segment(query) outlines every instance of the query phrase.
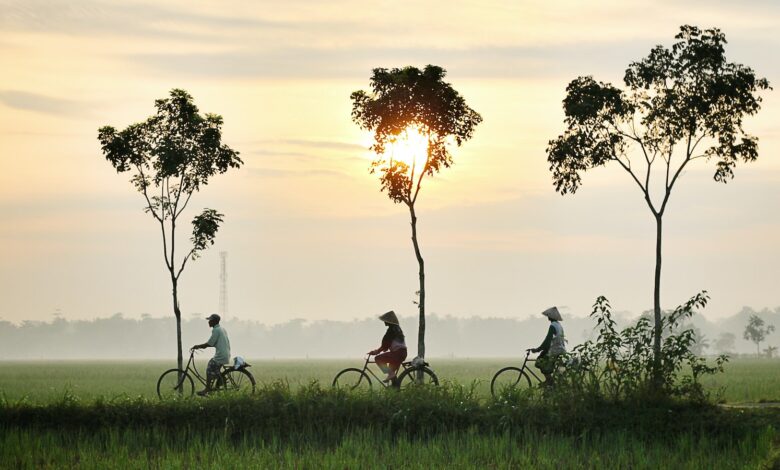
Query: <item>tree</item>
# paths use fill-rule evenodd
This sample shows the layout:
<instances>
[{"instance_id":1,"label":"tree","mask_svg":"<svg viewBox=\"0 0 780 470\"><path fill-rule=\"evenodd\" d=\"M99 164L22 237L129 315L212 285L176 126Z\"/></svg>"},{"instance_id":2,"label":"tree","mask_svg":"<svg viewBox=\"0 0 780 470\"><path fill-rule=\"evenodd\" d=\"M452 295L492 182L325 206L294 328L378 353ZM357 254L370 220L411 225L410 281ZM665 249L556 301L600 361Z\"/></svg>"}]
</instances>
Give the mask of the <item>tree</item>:
<instances>
[{"instance_id":1,"label":"tree","mask_svg":"<svg viewBox=\"0 0 780 470\"><path fill-rule=\"evenodd\" d=\"M736 337L733 333L726 332L721 334L715 342L714 347L719 353L723 354L732 352L734 350Z\"/></svg>"},{"instance_id":2,"label":"tree","mask_svg":"<svg viewBox=\"0 0 780 470\"><path fill-rule=\"evenodd\" d=\"M760 353L760 343L766 339L766 336L775 330L774 325L766 325L763 319L756 315L752 315L749 319L743 334L743 338L756 344L758 356Z\"/></svg>"},{"instance_id":3,"label":"tree","mask_svg":"<svg viewBox=\"0 0 780 470\"><path fill-rule=\"evenodd\" d=\"M778 350L778 347L774 346L768 346L764 351L769 359L773 359Z\"/></svg>"},{"instance_id":4,"label":"tree","mask_svg":"<svg viewBox=\"0 0 780 470\"><path fill-rule=\"evenodd\" d=\"M453 140L457 147L472 137L475 128L482 120L481 116L467 105L465 101L451 85L443 81L446 71L438 66L428 65L422 71L415 67L395 68L391 69L375 68L370 80L372 92L356 91L351 94L353 121L363 129L373 132L374 143L371 148L378 155L371 165L370 173L379 172L381 188L394 203L403 203L408 207L411 219L412 242L419 267L419 300L418 358L425 358L425 270L417 235L417 218L415 207L423 179L426 175L432 177L444 168L448 168L454 163L449 147ZM409 141L411 133L421 137L425 157L420 161L414 157L405 162L385 153L387 147L402 141Z\"/></svg>"},{"instance_id":5,"label":"tree","mask_svg":"<svg viewBox=\"0 0 780 470\"><path fill-rule=\"evenodd\" d=\"M177 223L194 193L207 184L212 176L224 173L231 168L239 168L242 162L237 152L222 143L222 117L213 113L201 116L190 95L185 90L173 89L169 98L155 100L156 113L143 122L134 124L119 132L111 126L100 127L98 137L105 157L119 173L132 172L131 183L143 196L146 204L144 208L159 224L162 236L164 260L172 286L173 311L176 321L178 367L183 368L181 333L181 315L178 287L180 277L188 261L197 259L203 250L214 244L216 234L224 216L213 209L205 209L192 220L191 247L179 261L176 257L176 235Z\"/></svg>"},{"instance_id":6,"label":"tree","mask_svg":"<svg viewBox=\"0 0 780 470\"><path fill-rule=\"evenodd\" d=\"M733 170L738 161L751 162L758 158L757 139L743 131L743 118L759 112L761 99L757 92L770 88L767 79L757 78L752 68L726 61L724 46L727 40L719 29L702 30L686 24L675 37L678 41L669 49L660 45L653 48L647 57L629 65L624 77L624 90L584 75L569 82L563 104L567 129L563 134L548 142L547 155L556 190L563 195L576 192L580 185L582 172L614 162L626 173L641 191L647 205L655 220L656 238L654 285L654 348L656 372L660 366L661 330L661 299L662 223L672 191L686 167L696 159L716 159L714 181L725 183L734 177Z\"/></svg>"}]
</instances>

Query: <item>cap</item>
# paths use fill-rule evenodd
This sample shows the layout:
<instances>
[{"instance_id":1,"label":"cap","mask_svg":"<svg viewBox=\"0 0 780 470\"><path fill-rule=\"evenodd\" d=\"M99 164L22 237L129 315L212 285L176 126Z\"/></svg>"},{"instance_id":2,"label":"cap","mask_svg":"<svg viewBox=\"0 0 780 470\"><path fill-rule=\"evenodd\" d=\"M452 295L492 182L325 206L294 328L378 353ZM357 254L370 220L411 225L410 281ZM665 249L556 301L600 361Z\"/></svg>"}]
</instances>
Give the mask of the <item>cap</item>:
<instances>
[{"instance_id":1,"label":"cap","mask_svg":"<svg viewBox=\"0 0 780 470\"><path fill-rule=\"evenodd\" d=\"M212 314L209 316L205 318L208 320L214 320L218 323L220 322L221 318L218 314Z\"/></svg>"}]
</instances>

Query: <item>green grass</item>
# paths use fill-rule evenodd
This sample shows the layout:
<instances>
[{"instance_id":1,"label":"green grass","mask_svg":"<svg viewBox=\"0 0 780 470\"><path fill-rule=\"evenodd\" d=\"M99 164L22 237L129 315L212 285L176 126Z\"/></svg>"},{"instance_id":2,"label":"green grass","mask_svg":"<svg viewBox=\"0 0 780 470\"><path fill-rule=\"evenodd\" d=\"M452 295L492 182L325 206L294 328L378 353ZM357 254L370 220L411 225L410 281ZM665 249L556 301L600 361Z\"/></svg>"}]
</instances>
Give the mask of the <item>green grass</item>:
<instances>
[{"instance_id":1,"label":"green grass","mask_svg":"<svg viewBox=\"0 0 780 470\"><path fill-rule=\"evenodd\" d=\"M154 397L157 378L165 370L173 366L171 361L114 361L110 362L62 361L28 361L24 362L0 362L0 394L13 401L25 397L32 402L43 403L59 399L67 389L84 400L121 395ZM729 403L780 401L780 360L735 359L726 365L726 373L703 379L704 386L713 393L723 392L722 398ZM254 366L250 369L261 384L285 379L293 388L316 381L328 386L337 372L345 367L361 367L363 362L358 358L354 360L279 360L250 361ZM489 396L489 382L494 372L505 365L520 364L519 359L431 359L431 365L441 380L470 385L475 382L477 392L483 396ZM200 368L205 364L205 356L198 358Z\"/></svg>"},{"instance_id":2,"label":"green grass","mask_svg":"<svg viewBox=\"0 0 780 470\"><path fill-rule=\"evenodd\" d=\"M315 384L293 390L282 383L263 387L254 397L219 396L208 399L163 401L140 398L117 398L84 403L69 395L49 404L9 403L0 404L0 468L248 468L368 468L383 467L406 468L527 468L756 468L772 459L777 464L777 431L780 427L780 409L732 410L673 401L639 406L624 402L612 403L592 399L587 403L552 403L546 393L517 394L498 401L487 401L473 395L470 389L454 386L350 394Z\"/></svg>"},{"instance_id":3,"label":"green grass","mask_svg":"<svg viewBox=\"0 0 780 470\"><path fill-rule=\"evenodd\" d=\"M685 437L671 441L650 441L639 439L626 432L611 432L597 435L565 436L527 432L511 435L482 435L468 432L446 433L426 439L396 438L384 431L358 431L347 434L330 446L302 443L293 445L277 440L266 440L245 436L238 440L229 438L219 431L177 434L155 430L123 430L109 429L96 432L63 433L48 431L17 430L0 434L0 468L73 468L96 469L127 468L319 468L348 469L373 468L547 468L720 469L759 468L767 459L776 433L768 428L734 440L721 437Z\"/></svg>"},{"instance_id":4,"label":"green grass","mask_svg":"<svg viewBox=\"0 0 780 470\"><path fill-rule=\"evenodd\" d=\"M362 365L360 360L250 361L261 388L255 397L234 399L229 397L162 402L156 399L155 386L158 375L172 365L167 361L125 362L0 362L0 430L0 468L480 468L780 468L780 409L739 410L671 404L656 408L608 403L549 405L543 395L512 397L507 402L494 402L488 398L489 379L495 371L518 360L492 359L436 359L429 361L445 385L432 390L340 395L329 387L332 378L341 368ZM780 400L780 361L737 359L728 364L725 373L704 381L708 390L724 389L724 398L730 403Z\"/></svg>"}]
</instances>

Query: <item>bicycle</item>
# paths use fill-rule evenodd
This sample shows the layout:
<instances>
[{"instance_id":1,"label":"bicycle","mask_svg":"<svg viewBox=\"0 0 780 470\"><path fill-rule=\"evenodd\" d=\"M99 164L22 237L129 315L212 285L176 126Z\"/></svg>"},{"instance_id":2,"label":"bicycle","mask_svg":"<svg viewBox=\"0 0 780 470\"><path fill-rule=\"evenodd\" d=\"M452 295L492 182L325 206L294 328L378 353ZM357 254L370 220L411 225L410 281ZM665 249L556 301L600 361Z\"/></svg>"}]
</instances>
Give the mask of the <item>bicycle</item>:
<instances>
[{"instance_id":1,"label":"bicycle","mask_svg":"<svg viewBox=\"0 0 780 470\"><path fill-rule=\"evenodd\" d=\"M195 350L190 348L190 357L184 370L175 368L165 371L157 381L157 393L159 398L163 399L176 397L181 398L188 398L194 395L194 386L193 375L205 388L208 379L199 373L194 363ZM256 387L255 377L245 368L251 367L247 364L239 368L231 366L223 366L221 374L211 392L225 392L247 394L254 394Z\"/></svg>"},{"instance_id":2,"label":"bicycle","mask_svg":"<svg viewBox=\"0 0 780 470\"><path fill-rule=\"evenodd\" d=\"M491 393L494 398L507 389L518 390L524 390L530 388L532 385L529 373L540 385L544 381L528 366L528 362L534 362L537 360L529 357L532 351L531 349L527 349L525 359L520 368L512 366L502 368L494 375L491 381Z\"/></svg>"},{"instance_id":3,"label":"bicycle","mask_svg":"<svg viewBox=\"0 0 780 470\"><path fill-rule=\"evenodd\" d=\"M362 369L354 368L347 368L339 372L335 377L332 384L333 388L349 390L372 390L373 384L369 374L381 385L386 388L393 386L384 382L368 365L377 363L371 360L371 354L368 354ZM404 387L408 388L412 386L425 385L440 385L436 375L429 367L428 363L424 362L420 365L413 365L412 361L401 363L403 370L398 377L398 387ZM420 374L419 378L416 374Z\"/></svg>"}]
</instances>

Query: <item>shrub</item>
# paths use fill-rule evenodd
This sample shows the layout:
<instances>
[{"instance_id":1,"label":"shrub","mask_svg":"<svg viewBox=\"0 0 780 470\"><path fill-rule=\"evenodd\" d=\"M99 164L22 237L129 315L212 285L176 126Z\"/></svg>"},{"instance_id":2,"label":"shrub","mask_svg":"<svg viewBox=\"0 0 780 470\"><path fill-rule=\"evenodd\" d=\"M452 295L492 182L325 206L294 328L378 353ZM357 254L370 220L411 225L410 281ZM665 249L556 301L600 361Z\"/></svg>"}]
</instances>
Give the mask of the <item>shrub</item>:
<instances>
[{"instance_id":1,"label":"shrub","mask_svg":"<svg viewBox=\"0 0 780 470\"><path fill-rule=\"evenodd\" d=\"M723 371L723 365L729 360L727 355L718 355L714 365L709 365L706 360L693 352L697 336L693 328L682 328L683 323L693 315L695 310L705 307L709 298L705 290L672 311L663 314L661 326L663 337L660 361L661 383L654 382L653 366L653 325L648 317L640 317L634 325L619 331L613 318L609 302L603 295L597 299L590 316L597 322L598 336L595 341L588 341L575 347L572 353L561 356L559 360L569 365L560 374L555 395L562 397L574 395L600 397L610 400L653 400L679 398L696 402L707 402L710 397L703 389L700 382L702 376Z\"/></svg>"}]
</instances>

